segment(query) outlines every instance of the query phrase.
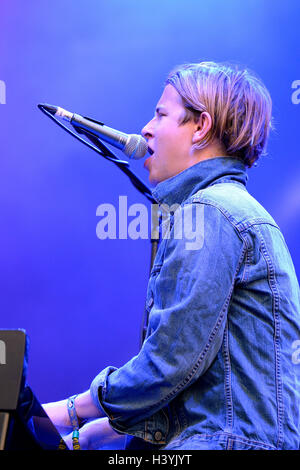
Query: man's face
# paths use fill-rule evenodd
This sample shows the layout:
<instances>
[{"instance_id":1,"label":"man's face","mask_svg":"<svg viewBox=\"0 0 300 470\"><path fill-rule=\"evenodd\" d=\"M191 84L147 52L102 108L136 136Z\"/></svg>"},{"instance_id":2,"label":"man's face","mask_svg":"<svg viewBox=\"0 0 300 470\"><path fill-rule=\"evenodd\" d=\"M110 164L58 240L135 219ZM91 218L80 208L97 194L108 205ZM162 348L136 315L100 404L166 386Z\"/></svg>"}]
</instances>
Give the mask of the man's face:
<instances>
[{"instance_id":1,"label":"man's face","mask_svg":"<svg viewBox=\"0 0 300 470\"><path fill-rule=\"evenodd\" d=\"M148 141L149 148L155 153L145 160L144 167L149 170L149 181L154 185L166 179L176 175L195 163L192 157L192 141L196 125L194 121L190 121L180 126L180 122L185 113L185 109L183 105L181 97L173 86L168 84L165 88L156 108L155 117L142 129L142 134Z\"/></svg>"}]
</instances>

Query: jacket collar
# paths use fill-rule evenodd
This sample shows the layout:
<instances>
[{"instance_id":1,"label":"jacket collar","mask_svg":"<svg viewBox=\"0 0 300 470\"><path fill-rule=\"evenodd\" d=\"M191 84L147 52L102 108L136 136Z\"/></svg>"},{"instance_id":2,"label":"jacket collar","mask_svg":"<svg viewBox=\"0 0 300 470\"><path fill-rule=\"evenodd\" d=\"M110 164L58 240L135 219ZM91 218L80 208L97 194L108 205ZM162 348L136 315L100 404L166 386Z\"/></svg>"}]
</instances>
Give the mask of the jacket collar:
<instances>
[{"instance_id":1,"label":"jacket collar","mask_svg":"<svg viewBox=\"0 0 300 470\"><path fill-rule=\"evenodd\" d=\"M160 204L166 204L170 206L173 204L181 204L187 199L198 191L211 185L223 182L235 182L242 183L245 187L248 179L246 166L240 159L233 157L224 157L220 156L202 161L190 167L178 174L159 183L152 191L153 198Z\"/></svg>"}]
</instances>

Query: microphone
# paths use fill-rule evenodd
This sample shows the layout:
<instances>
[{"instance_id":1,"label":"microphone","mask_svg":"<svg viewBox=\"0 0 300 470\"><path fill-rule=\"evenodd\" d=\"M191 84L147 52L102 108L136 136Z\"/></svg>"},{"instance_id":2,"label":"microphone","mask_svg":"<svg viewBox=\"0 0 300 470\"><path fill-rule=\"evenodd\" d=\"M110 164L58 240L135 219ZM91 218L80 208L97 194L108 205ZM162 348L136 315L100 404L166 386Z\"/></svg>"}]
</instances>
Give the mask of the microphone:
<instances>
[{"instance_id":1,"label":"microphone","mask_svg":"<svg viewBox=\"0 0 300 470\"><path fill-rule=\"evenodd\" d=\"M109 144L121 150L128 157L132 159L139 159L145 156L148 150L148 145L146 140L140 135L132 134L128 134L118 131L90 118L84 117L78 114L72 113L60 107L45 104L38 105L53 115L65 120L71 123L75 127L85 130Z\"/></svg>"}]
</instances>

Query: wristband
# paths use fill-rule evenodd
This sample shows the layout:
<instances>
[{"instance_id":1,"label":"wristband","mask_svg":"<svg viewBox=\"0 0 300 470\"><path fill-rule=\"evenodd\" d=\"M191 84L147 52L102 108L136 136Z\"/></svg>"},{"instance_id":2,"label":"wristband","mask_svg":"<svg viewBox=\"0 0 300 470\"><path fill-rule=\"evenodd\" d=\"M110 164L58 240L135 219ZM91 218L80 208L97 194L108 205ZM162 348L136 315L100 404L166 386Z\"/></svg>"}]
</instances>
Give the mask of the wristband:
<instances>
[{"instance_id":1,"label":"wristband","mask_svg":"<svg viewBox=\"0 0 300 470\"><path fill-rule=\"evenodd\" d=\"M79 422L75 407L75 400L78 395L75 395L69 398L68 397L67 406L68 412L70 420L73 430L72 438L73 446L73 450L80 450L79 437Z\"/></svg>"}]
</instances>

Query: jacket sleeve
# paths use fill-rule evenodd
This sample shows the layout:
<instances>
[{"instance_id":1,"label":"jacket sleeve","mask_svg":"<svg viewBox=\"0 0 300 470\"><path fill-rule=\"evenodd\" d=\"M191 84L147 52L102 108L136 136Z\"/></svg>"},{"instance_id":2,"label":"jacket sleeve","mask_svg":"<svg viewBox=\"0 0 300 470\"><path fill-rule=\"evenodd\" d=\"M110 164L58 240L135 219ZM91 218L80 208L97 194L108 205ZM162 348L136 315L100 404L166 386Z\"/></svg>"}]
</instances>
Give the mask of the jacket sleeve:
<instances>
[{"instance_id":1,"label":"jacket sleeve","mask_svg":"<svg viewBox=\"0 0 300 470\"><path fill-rule=\"evenodd\" d=\"M114 429L124 432L137 423L147 419L167 405L174 397L192 384L202 374L207 370L221 347L228 309L236 277L243 258L243 243L235 228L223 213L215 207L207 204L193 203L187 209L194 213L192 206L196 204L202 208L203 224L203 236L196 249L190 243L190 235L183 233L182 239L174 239L171 232L170 237L165 243L163 263L152 284L153 304L150 315L147 337L139 353L123 366L117 369L110 367L103 370L93 381L90 388L92 397L96 405L107 414Z\"/></svg>"}]
</instances>

